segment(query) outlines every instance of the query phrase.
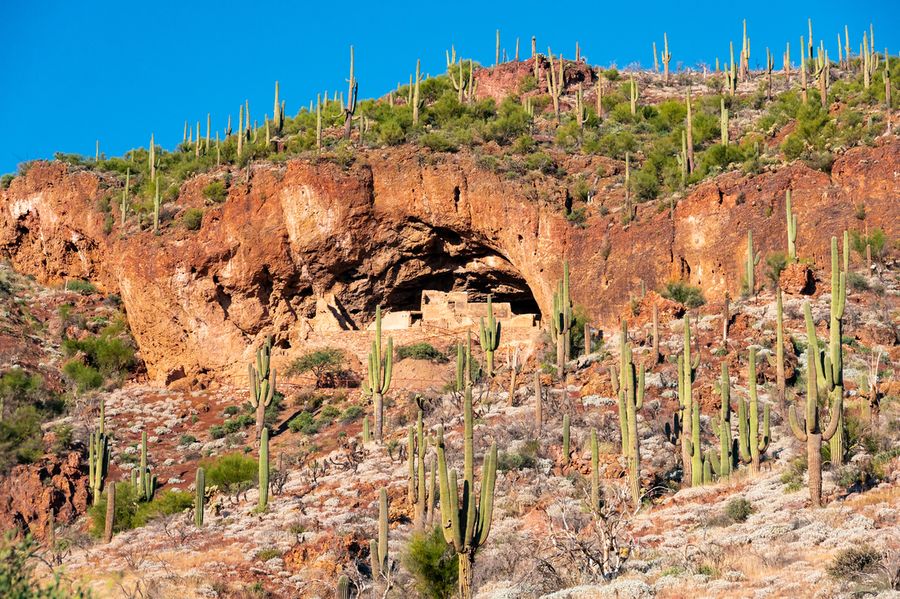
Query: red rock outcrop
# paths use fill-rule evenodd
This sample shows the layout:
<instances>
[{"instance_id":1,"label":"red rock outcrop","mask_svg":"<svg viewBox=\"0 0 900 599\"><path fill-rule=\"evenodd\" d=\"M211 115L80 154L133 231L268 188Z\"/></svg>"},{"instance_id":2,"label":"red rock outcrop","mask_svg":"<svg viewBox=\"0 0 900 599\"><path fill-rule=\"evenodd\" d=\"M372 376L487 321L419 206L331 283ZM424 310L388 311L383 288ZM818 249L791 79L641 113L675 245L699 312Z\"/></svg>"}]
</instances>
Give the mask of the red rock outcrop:
<instances>
[{"instance_id":1,"label":"red rock outcrop","mask_svg":"<svg viewBox=\"0 0 900 599\"><path fill-rule=\"evenodd\" d=\"M574 226L565 219L566 181L542 175L519 181L479 168L470 154L436 154L408 147L363 153L350 168L323 160L295 159L279 165L263 163L233 172L227 202L207 208L199 232L168 226L160 236L130 228L103 233L103 216L94 206L113 179L85 171L69 173L64 163L37 164L0 194L0 252L18 270L48 281L84 276L121 295L150 377L160 383L211 372L242 376L253 349L264 335L275 334L277 354L303 346L309 338L317 298L333 293L358 327L366 326L378 303L395 310L416 306L421 288L463 288L480 292L499 289L511 297L533 297L542 311L549 311L564 257L571 263L573 301L584 306L594 322L612 326L625 305L641 288L658 289L675 277L701 287L709 301L740 292L747 230L753 229L755 246L763 255L785 248L784 191L790 187L799 224L797 252L819 268L828 267L829 237L859 226L853 206L865 202L868 226L883 228L891 240L900 233L900 209L897 202L900 142L890 139L877 148L854 148L836 159L831 176L797 163L749 178L733 171L698 186L676 205L673 216L651 204L638 205L638 220L623 228L617 212L590 215L584 228ZM200 181L188 181L169 212L203 204ZM223 172L198 176L203 182Z\"/></svg>"},{"instance_id":2,"label":"red rock outcrop","mask_svg":"<svg viewBox=\"0 0 900 599\"><path fill-rule=\"evenodd\" d=\"M89 494L87 473L82 470L79 453L71 452L64 456L49 455L34 464L16 466L4 480L0 493L0 529L28 531L38 539L46 538L50 512L54 514L56 522L62 524L70 523L87 510Z\"/></svg>"}]
</instances>

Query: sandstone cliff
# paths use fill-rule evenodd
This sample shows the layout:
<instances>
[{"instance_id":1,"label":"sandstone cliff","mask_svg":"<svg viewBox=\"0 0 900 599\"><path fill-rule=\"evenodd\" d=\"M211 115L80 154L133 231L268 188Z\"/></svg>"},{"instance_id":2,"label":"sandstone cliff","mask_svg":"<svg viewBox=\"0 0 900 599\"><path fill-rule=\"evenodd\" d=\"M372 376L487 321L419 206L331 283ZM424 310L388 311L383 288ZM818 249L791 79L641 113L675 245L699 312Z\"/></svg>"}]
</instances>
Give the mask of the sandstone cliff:
<instances>
[{"instance_id":1,"label":"sandstone cliff","mask_svg":"<svg viewBox=\"0 0 900 599\"><path fill-rule=\"evenodd\" d=\"M470 154L436 154L407 147L361 154L352 166L298 159L281 164L257 163L246 169L233 169L227 202L208 208L198 233L171 225L158 236L129 227L105 233L96 200L115 193L116 179L87 171L70 172L63 163L40 163L0 195L0 252L18 270L50 283L70 277L87 278L120 295L151 378L161 383L206 373L241 375L252 349L264 335L274 334L279 350L301 347L309 340L317 298L334 293L358 328L364 328L377 303L398 310L417 303L422 288L465 289L481 294L491 290L512 301L533 302L546 314L564 257L571 261L573 302L584 306L594 321L611 325L643 283L652 290L677 277L701 287L709 301L740 290L748 230L753 230L755 247L764 254L785 249L784 194L791 188L799 222L798 253L821 267L827 259L829 238L847 229L882 227L890 240L900 235L900 142L888 137L879 147L851 149L837 159L829 176L798 163L753 177L730 172L691 189L671 213L652 204L639 205L637 221L624 227L615 205L622 191L610 182L609 197L596 197L585 228L568 223L563 209L569 193L565 181L545 176L513 181L479 167ZM225 169L188 180L175 203L166 206L169 220L186 207L202 205L202 185L226 173ZM865 204L865 224L853 217L858 204ZM569 164L570 169L596 169L593 164Z\"/></svg>"}]
</instances>

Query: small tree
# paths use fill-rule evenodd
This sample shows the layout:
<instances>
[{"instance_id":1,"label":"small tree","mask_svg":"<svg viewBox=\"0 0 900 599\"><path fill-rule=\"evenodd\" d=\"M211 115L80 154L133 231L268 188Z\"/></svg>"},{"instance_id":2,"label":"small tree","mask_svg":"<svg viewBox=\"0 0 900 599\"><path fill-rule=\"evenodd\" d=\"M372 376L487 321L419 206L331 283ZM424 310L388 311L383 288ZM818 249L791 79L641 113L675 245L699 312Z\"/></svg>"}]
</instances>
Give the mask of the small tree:
<instances>
[{"instance_id":1,"label":"small tree","mask_svg":"<svg viewBox=\"0 0 900 599\"><path fill-rule=\"evenodd\" d=\"M339 381L346 379L346 370L344 366L345 358L343 352L339 349L329 347L307 353L293 361L286 372L288 376L304 374L312 371L316 381L316 388L331 388L336 387Z\"/></svg>"}]
</instances>

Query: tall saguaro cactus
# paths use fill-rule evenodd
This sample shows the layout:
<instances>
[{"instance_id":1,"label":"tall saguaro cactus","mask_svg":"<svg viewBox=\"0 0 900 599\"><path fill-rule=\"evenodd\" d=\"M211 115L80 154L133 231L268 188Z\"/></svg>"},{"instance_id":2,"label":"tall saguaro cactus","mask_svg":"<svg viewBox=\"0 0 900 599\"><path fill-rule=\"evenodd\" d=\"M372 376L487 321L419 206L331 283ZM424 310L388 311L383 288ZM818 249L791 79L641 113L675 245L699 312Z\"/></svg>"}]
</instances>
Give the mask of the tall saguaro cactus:
<instances>
[{"instance_id":1,"label":"tall saguaro cactus","mask_svg":"<svg viewBox=\"0 0 900 599\"><path fill-rule=\"evenodd\" d=\"M751 463L751 473L755 475L759 472L760 457L768 447L770 439L770 408L768 404L764 405L763 412L763 429L760 431L759 422L758 396L756 382L756 350L752 346L749 351L748 374L749 403L742 399L738 400L738 414L739 446L741 459L746 463Z\"/></svg>"},{"instance_id":2,"label":"tall saguaro cactus","mask_svg":"<svg viewBox=\"0 0 900 599\"><path fill-rule=\"evenodd\" d=\"M564 372L565 365L569 355L570 339L570 333L573 317L573 313L569 290L569 268L567 260L563 266L563 279L557 283L557 290L553 298L553 311L550 330L551 336L555 341L557 353L557 376L561 378Z\"/></svg>"},{"instance_id":3,"label":"tall saguaro cactus","mask_svg":"<svg viewBox=\"0 0 900 599\"><path fill-rule=\"evenodd\" d=\"M258 473L259 496L257 509L262 512L267 508L269 489L269 437L268 428L264 427L261 434L259 446Z\"/></svg>"},{"instance_id":4,"label":"tall saguaro cactus","mask_svg":"<svg viewBox=\"0 0 900 599\"><path fill-rule=\"evenodd\" d=\"M672 439L680 439L684 481L690 480L693 487L702 484L702 454L700 445L699 424L699 402L692 395L692 384L695 379L700 356L691 357L691 342L689 317L685 314L684 323L684 345L683 352L678 358L677 366L678 376L679 412L675 415Z\"/></svg>"},{"instance_id":5,"label":"tall saguaro cactus","mask_svg":"<svg viewBox=\"0 0 900 599\"><path fill-rule=\"evenodd\" d=\"M348 91L347 101L344 107L344 114L345 118L344 127L344 138L349 139L351 134L352 120L356 110L357 105L358 83L354 76L354 48L350 45L350 68L348 84L349 84Z\"/></svg>"},{"instance_id":6,"label":"tall saguaro cactus","mask_svg":"<svg viewBox=\"0 0 900 599\"><path fill-rule=\"evenodd\" d=\"M780 413L784 416L784 411L786 388L784 361L784 342L783 319L783 309L782 292L780 286L776 286L776 381L778 398L778 402Z\"/></svg>"},{"instance_id":7,"label":"tall saguaro cactus","mask_svg":"<svg viewBox=\"0 0 900 599\"><path fill-rule=\"evenodd\" d=\"M709 462L712 469L719 478L728 478L735 466L735 450L732 437L731 425L730 394L730 381L727 361L722 361L721 366L721 377L717 386L721 399L721 405L718 420L711 421L714 432L719 439L719 452L718 456L713 452L709 454Z\"/></svg>"},{"instance_id":8,"label":"tall saguaro cactus","mask_svg":"<svg viewBox=\"0 0 900 599\"><path fill-rule=\"evenodd\" d=\"M667 36L667 33L664 32L664 49L661 57L664 67L664 82L667 86L669 83L669 65L671 58L671 54L669 51Z\"/></svg>"},{"instance_id":9,"label":"tall saguaro cactus","mask_svg":"<svg viewBox=\"0 0 900 599\"><path fill-rule=\"evenodd\" d=\"M155 493L157 482L157 477L151 473L148 462L147 437L146 431L142 431L141 436L141 448L140 465L137 471L132 470L132 483L136 491L138 498L144 501L151 501Z\"/></svg>"},{"instance_id":10,"label":"tall saguaro cactus","mask_svg":"<svg viewBox=\"0 0 900 599\"><path fill-rule=\"evenodd\" d=\"M383 439L383 399L390 387L393 357L393 344L392 337L388 338L386 352L382 353L381 340L381 309L379 305L376 309L376 332L369 355L368 366L368 376L362 391L367 395L372 395L374 408L375 440L380 444Z\"/></svg>"},{"instance_id":11,"label":"tall saguaro cactus","mask_svg":"<svg viewBox=\"0 0 900 599\"><path fill-rule=\"evenodd\" d=\"M838 466L843 463L844 445L843 422L843 368L842 345L842 321L846 300L846 272L841 272L836 237L831 238L831 297L828 351L820 350L815 331L815 326L809 305L805 303L804 310L808 340L808 350L816 360L816 382L819 390L832 396L831 400L835 411L831 418L837 422L834 434L825 440L830 440L831 464Z\"/></svg>"},{"instance_id":12,"label":"tall saguaro cactus","mask_svg":"<svg viewBox=\"0 0 900 599\"><path fill-rule=\"evenodd\" d=\"M788 250L788 259L791 264L797 261L796 246L795 244L797 235L797 217L792 210L792 204L791 191L789 188L786 192L786 199L785 203L786 211L787 230Z\"/></svg>"},{"instance_id":13,"label":"tall saguaro cactus","mask_svg":"<svg viewBox=\"0 0 900 599\"><path fill-rule=\"evenodd\" d=\"M620 405L624 404L624 410L620 409L620 414L624 414L624 420L620 422L622 441L622 453L627 465L631 495L636 509L640 507L641 501L640 474L640 447L637 424L637 411L641 409L643 404L645 385L645 372L642 364L638 369L634 364L630 344L624 344L623 351L621 382L619 390Z\"/></svg>"},{"instance_id":14,"label":"tall saguaro cactus","mask_svg":"<svg viewBox=\"0 0 900 599\"><path fill-rule=\"evenodd\" d=\"M834 438L839 424L838 414L841 406L841 399L838 395L833 395L831 420L826 428L822 431L818 405L817 364L818 360L811 344L808 350L806 413L805 420L801 422L796 413L795 406L791 405L789 411L789 421L792 430L797 439L807 444L808 482L811 502L814 507L821 507L822 481L822 464L821 451L822 441L828 441ZM809 312L809 303L804 306L805 311Z\"/></svg>"},{"instance_id":15,"label":"tall saguaro cactus","mask_svg":"<svg viewBox=\"0 0 900 599\"><path fill-rule=\"evenodd\" d=\"M270 406L274 397L276 381L276 372L270 365L272 342L272 338L270 335L256 352L256 368L252 363L248 365L248 371L251 395L250 404L255 410L255 426L256 440L260 439L264 425L266 408Z\"/></svg>"},{"instance_id":16,"label":"tall saguaro cactus","mask_svg":"<svg viewBox=\"0 0 900 599\"><path fill-rule=\"evenodd\" d=\"M98 429L90 434L89 443L89 485L91 489L93 504L98 505L108 471L109 461L109 439L105 432L105 402L101 397L100 404L100 412Z\"/></svg>"},{"instance_id":17,"label":"tall saguaro cactus","mask_svg":"<svg viewBox=\"0 0 900 599\"><path fill-rule=\"evenodd\" d=\"M199 467L196 472L195 481L195 497L194 516L195 524L198 528L203 526L204 519L205 499L206 486L205 485L205 471L203 467Z\"/></svg>"},{"instance_id":18,"label":"tall saguaro cactus","mask_svg":"<svg viewBox=\"0 0 900 599\"><path fill-rule=\"evenodd\" d=\"M761 256L758 252L754 254L753 244L752 231L748 231L747 238L747 255L745 265L745 278L747 291L750 296L754 296L756 293L755 282L755 267L760 262Z\"/></svg>"},{"instance_id":19,"label":"tall saguaro cactus","mask_svg":"<svg viewBox=\"0 0 900 599\"><path fill-rule=\"evenodd\" d=\"M388 497L386 489L382 488L379 495L378 539L370 539L370 558L371 562L373 579L382 579L390 586L391 569L392 570L389 556L388 523L389 508Z\"/></svg>"},{"instance_id":20,"label":"tall saguaro cactus","mask_svg":"<svg viewBox=\"0 0 900 599\"><path fill-rule=\"evenodd\" d=\"M460 599L471 599L473 594L474 569L476 553L487 541L491 527L497 462L497 447L495 441L485 456L482 470L480 495L476 501L474 470L473 424L471 394L467 394L464 404L464 469L462 495L458 493L457 471L448 467L442 431L438 435L437 453L440 487L441 526L445 539L457 555L459 565L458 584Z\"/></svg>"},{"instance_id":21,"label":"tall saguaro cactus","mask_svg":"<svg viewBox=\"0 0 900 599\"><path fill-rule=\"evenodd\" d=\"M486 360L486 373L489 377L493 376L494 354L499 345L501 327L499 321L496 321L493 312L491 295L487 296L487 307L488 317L487 324L482 316L480 320L480 344Z\"/></svg>"},{"instance_id":22,"label":"tall saguaro cactus","mask_svg":"<svg viewBox=\"0 0 900 599\"><path fill-rule=\"evenodd\" d=\"M424 408L420 398L416 398L419 406L416 426L409 429L408 450L409 469L408 494L409 503L415 512L414 525L417 530L423 530L426 522L430 519L430 509L434 503L433 484L429 486L427 482L425 459L428 447L428 442L424 432ZM433 468L430 476L434 478ZM468 387L466 393L472 393Z\"/></svg>"}]
</instances>

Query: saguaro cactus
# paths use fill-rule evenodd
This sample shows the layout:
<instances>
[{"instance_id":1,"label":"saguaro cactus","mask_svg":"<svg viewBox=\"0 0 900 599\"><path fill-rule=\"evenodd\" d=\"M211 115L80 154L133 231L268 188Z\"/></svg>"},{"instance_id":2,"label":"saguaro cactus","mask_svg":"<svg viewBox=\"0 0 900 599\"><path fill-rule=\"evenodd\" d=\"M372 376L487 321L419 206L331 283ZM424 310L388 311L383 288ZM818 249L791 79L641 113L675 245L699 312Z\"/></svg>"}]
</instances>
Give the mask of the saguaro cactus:
<instances>
[{"instance_id":1,"label":"saguaro cactus","mask_svg":"<svg viewBox=\"0 0 900 599\"><path fill-rule=\"evenodd\" d=\"M843 369L842 346L842 319L846 302L846 273L840 271L836 237L832 237L831 242L831 297L828 353L820 349L815 330L815 326L808 303L804 307L804 311L808 340L808 351L817 359L816 370L817 376L816 380L819 390L832 396L832 405L836 407L831 419L836 420L836 429L833 435L825 439L830 440L831 463L838 466L842 464L844 449L843 420Z\"/></svg>"},{"instance_id":2,"label":"saguaro cactus","mask_svg":"<svg viewBox=\"0 0 900 599\"><path fill-rule=\"evenodd\" d=\"M480 344L486 360L486 372L489 377L493 376L494 354L499 345L501 327L499 321L495 321L492 305L492 299L490 294L487 298L487 305L488 319L486 324L484 317L480 318Z\"/></svg>"},{"instance_id":3,"label":"saguaro cactus","mask_svg":"<svg viewBox=\"0 0 900 599\"><path fill-rule=\"evenodd\" d=\"M562 426L562 456L563 464L568 464L570 460L571 449L570 446L570 418L569 414L564 414Z\"/></svg>"},{"instance_id":4,"label":"saguaro cactus","mask_svg":"<svg viewBox=\"0 0 900 599\"><path fill-rule=\"evenodd\" d=\"M693 173L694 169L694 157L693 144L692 123L691 92L689 88L686 94L686 118L685 123L686 141L686 161L685 166L688 174Z\"/></svg>"},{"instance_id":5,"label":"saguaro cactus","mask_svg":"<svg viewBox=\"0 0 900 599\"><path fill-rule=\"evenodd\" d=\"M335 599L351 599L350 582L350 578L346 575L341 575L338 580L335 592Z\"/></svg>"},{"instance_id":6,"label":"saguaro cactus","mask_svg":"<svg viewBox=\"0 0 900 599\"><path fill-rule=\"evenodd\" d=\"M699 445L699 403L692 396L692 384L696 375L696 370L699 365L699 354L692 359L691 355L690 326L689 317L685 314L684 323L684 350L677 360L678 382L679 410L675 415L672 426L666 425L667 435L673 443L680 441L682 458L683 474L683 482L690 480L692 485L698 485L702 483L702 458ZM697 426L693 426L696 420Z\"/></svg>"},{"instance_id":7,"label":"saguaro cactus","mask_svg":"<svg viewBox=\"0 0 900 599\"><path fill-rule=\"evenodd\" d=\"M664 67L664 82L667 86L669 82L669 65L671 58L671 54L669 51L667 37L667 33L664 32L664 49L661 57Z\"/></svg>"},{"instance_id":8,"label":"saguaro cactus","mask_svg":"<svg viewBox=\"0 0 900 599\"><path fill-rule=\"evenodd\" d=\"M742 461L751 465L751 475L759 473L760 457L768 447L770 439L770 408L768 404L763 405L763 430L760 430L758 418L759 418L758 401L756 382L756 350L752 346L749 351L748 374L749 403L742 399L738 399L738 412L739 448Z\"/></svg>"},{"instance_id":9,"label":"saguaro cactus","mask_svg":"<svg viewBox=\"0 0 900 599\"><path fill-rule=\"evenodd\" d=\"M370 539L370 558L371 562L373 579L382 579L389 584L392 570L389 557L388 522L389 507L388 500L387 489L381 488L379 495L378 539Z\"/></svg>"},{"instance_id":10,"label":"saguaro cactus","mask_svg":"<svg viewBox=\"0 0 900 599\"><path fill-rule=\"evenodd\" d=\"M91 489L93 504L98 505L108 471L109 461L109 439L105 432L105 402L101 397L100 404L99 427L89 435L89 485Z\"/></svg>"},{"instance_id":11,"label":"saguaro cactus","mask_svg":"<svg viewBox=\"0 0 900 599\"><path fill-rule=\"evenodd\" d=\"M745 278L747 291L750 296L754 296L756 292L755 285L755 267L760 262L761 256L758 252L754 254L753 248L752 231L748 231L747 238L747 255L745 265Z\"/></svg>"},{"instance_id":12,"label":"saguaro cactus","mask_svg":"<svg viewBox=\"0 0 900 599\"><path fill-rule=\"evenodd\" d=\"M248 365L248 371L251 395L250 404L255 410L255 425L256 439L260 439L264 425L266 408L271 405L275 393L276 377L275 369L270 367L270 363L272 343L272 339L270 335L256 353L256 369L252 363Z\"/></svg>"},{"instance_id":13,"label":"saguaro cactus","mask_svg":"<svg viewBox=\"0 0 900 599\"><path fill-rule=\"evenodd\" d=\"M821 427L818 404L817 365L818 360L811 344L808 350L807 392L806 403L806 414L805 421L801 422L798 418L794 404L789 407L789 420L792 431L799 441L807 443L808 482L811 502L814 507L821 507L822 477L822 467L821 448L823 440L828 441L833 439L838 427L839 419L837 415L840 410L841 399L838 395L833 396L831 420L823 432ZM805 311L810 310L807 302L804 307Z\"/></svg>"},{"instance_id":14,"label":"saguaro cactus","mask_svg":"<svg viewBox=\"0 0 900 599\"><path fill-rule=\"evenodd\" d=\"M776 380L779 409L783 417L784 410L786 387L784 361L784 344L783 321L783 311L782 292L779 285L776 289Z\"/></svg>"},{"instance_id":15,"label":"saguaro cactus","mask_svg":"<svg viewBox=\"0 0 900 599\"><path fill-rule=\"evenodd\" d=\"M344 114L345 118L344 127L344 138L349 140L352 126L352 120L356 110L358 90L358 82L354 76L354 49L352 45L350 47L350 64L349 83L347 101L344 107Z\"/></svg>"},{"instance_id":16,"label":"saguaro cactus","mask_svg":"<svg viewBox=\"0 0 900 599\"><path fill-rule=\"evenodd\" d=\"M115 490L116 484L110 484L107 490L107 501L105 517L104 536L104 542L107 543L111 542L114 530L115 510Z\"/></svg>"},{"instance_id":17,"label":"saguaro cactus","mask_svg":"<svg viewBox=\"0 0 900 599\"><path fill-rule=\"evenodd\" d=\"M548 46L549 72L547 79L547 88L553 104L556 121L559 122L560 116L560 97L565 86L564 75L564 60L561 54L558 58L559 67L558 72L554 69L553 54Z\"/></svg>"},{"instance_id":18,"label":"saguaro cactus","mask_svg":"<svg viewBox=\"0 0 900 599\"><path fill-rule=\"evenodd\" d=\"M540 371L536 370L534 373L534 383L535 405L534 419L535 431L535 437L540 438L542 426L542 389L540 375Z\"/></svg>"},{"instance_id":19,"label":"saguaro cactus","mask_svg":"<svg viewBox=\"0 0 900 599\"><path fill-rule=\"evenodd\" d=\"M269 437L268 428L263 427L259 445L258 472L259 499L257 508L259 512L267 508L269 489Z\"/></svg>"},{"instance_id":20,"label":"saguaro cactus","mask_svg":"<svg viewBox=\"0 0 900 599\"><path fill-rule=\"evenodd\" d=\"M415 517L414 522L416 530L422 530L430 516L428 507L434 504L433 485L429 488L426 481L427 477L425 462L425 458L428 446L427 439L424 433L424 406L420 397L416 399L419 407L416 426L409 429L408 448L409 470L408 493L409 504L414 510ZM466 392L470 394L471 390L467 388Z\"/></svg>"},{"instance_id":21,"label":"saguaro cactus","mask_svg":"<svg viewBox=\"0 0 900 599\"><path fill-rule=\"evenodd\" d=\"M791 190L789 188L786 192L786 199L785 203L786 211L788 250L788 256L789 262L793 263L797 261L796 249L797 223L797 216L793 213L792 208Z\"/></svg>"},{"instance_id":22,"label":"saguaro cactus","mask_svg":"<svg viewBox=\"0 0 900 599\"><path fill-rule=\"evenodd\" d=\"M142 431L141 436L141 453L139 471L132 471L132 483L136 490L138 498L144 501L152 501L155 492L157 481L157 477L151 473L148 463L147 436L146 431Z\"/></svg>"},{"instance_id":23,"label":"saguaro cactus","mask_svg":"<svg viewBox=\"0 0 900 599\"><path fill-rule=\"evenodd\" d=\"M600 507L599 465L599 448L596 429L591 429L591 497L590 499L591 503L590 508L591 512L596 512Z\"/></svg>"},{"instance_id":24,"label":"saguaro cactus","mask_svg":"<svg viewBox=\"0 0 900 599\"><path fill-rule=\"evenodd\" d=\"M731 427L730 392L730 381L727 361L722 361L721 366L721 377L717 386L721 399L721 405L718 420L711 421L714 432L719 439L719 452L718 456L713 452L708 455L710 466L718 477L723 478L729 477L735 465L735 453L733 443Z\"/></svg>"},{"instance_id":25,"label":"saguaro cactus","mask_svg":"<svg viewBox=\"0 0 900 599\"><path fill-rule=\"evenodd\" d=\"M369 355L367 380L363 386L363 394L372 395L375 415L375 440L380 444L383 439L383 397L390 387L393 357L393 344L392 337L388 337L386 353L382 354L381 341L381 309L379 305L376 310L376 332Z\"/></svg>"},{"instance_id":26,"label":"saguaro cactus","mask_svg":"<svg viewBox=\"0 0 900 599\"><path fill-rule=\"evenodd\" d=\"M554 295L553 302L553 312L550 331L551 337L555 340L557 352L557 376L562 378L566 362L568 360L570 343L569 342L573 317L573 313L569 290L569 269L567 260L563 266L563 279L557 283L557 291Z\"/></svg>"},{"instance_id":27,"label":"saguaro cactus","mask_svg":"<svg viewBox=\"0 0 900 599\"><path fill-rule=\"evenodd\" d=\"M624 408L625 421L620 423L623 441L622 452L627 465L631 495L636 509L640 507L641 501L640 476L640 447L637 424L637 411L642 408L645 388L645 373L643 365L636 369L632 356L631 344L625 344L622 374L624 385L620 385L619 391L620 401L624 403Z\"/></svg>"},{"instance_id":28,"label":"saguaro cactus","mask_svg":"<svg viewBox=\"0 0 900 599\"><path fill-rule=\"evenodd\" d=\"M728 146L729 142L729 133L728 129L729 125L729 112L725 105L724 96L720 100L720 131L721 145Z\"/></svg>"},{"instance_id":29,"label":"saguaro cactus","mask_svg":"<svg viewBox=\"0 0 900 599\"><path fill-rule=\"evenodd\" d=\"M464 437L464 470L462 496L458 494L457 470L448 468L442 430L438 436L437 453L440 487L440 501L443 535L458 557L459 568L458 581L460 599L471 599L473 592L474 569L476 553L487 541L491 526L497 462L497 447L495 441L484 458L480 496L477 501L475 491L472 402L470 393L464 401L465 432Z\"/></svg>"},{"instance_id":30,"label":"saguaro cactus","mask_svg":"<svg viewBox=\"0 0 900 599\"><path fill-rule=\"evenodd\" d=\"M158 233L159 229L160 211L161 206L161 202L159 190L159 180L158 177L155 181L154 207L153 224L153 229L154 233Z\"/></svg>"},{"instance_id":31,"label":"saguaro cactus","mask_svg":"<svg viewBox=\"0 0 900 599\"><path fill-rule=\"evenodd\" d=\"M198 528L203 526L204 519L205 499L205 493L206 489L205 484L205 471L203 467L199 467L196 472L195 481L195 495L194 516L195 524Z\"/></svg>"}]
</instances>

